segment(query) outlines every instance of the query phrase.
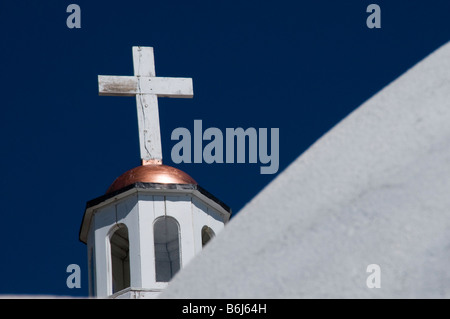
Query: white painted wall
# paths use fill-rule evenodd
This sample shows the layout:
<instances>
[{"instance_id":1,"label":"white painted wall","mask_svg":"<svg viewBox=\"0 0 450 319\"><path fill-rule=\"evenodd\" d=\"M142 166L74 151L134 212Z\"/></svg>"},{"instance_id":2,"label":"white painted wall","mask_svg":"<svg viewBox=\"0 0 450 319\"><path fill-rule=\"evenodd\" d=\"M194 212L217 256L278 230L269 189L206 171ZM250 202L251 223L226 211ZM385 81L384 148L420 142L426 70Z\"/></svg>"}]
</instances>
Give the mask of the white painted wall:
<instances>
[{"instance_id":1,"label":"white painted wall","mask_svg":"<svg viewBox=\"0 0 450 319\"><path fill-rule=\"evenodd\" d=\"M450 298L450 44L446 44L369 100L351 114L313 145L238 213L220 235L174 279L160 297L167 298ZM381 268L381 288L367 288L366 281L369 275L366 271L368 264L378 264Z\"/></svg>"}]
</instances>

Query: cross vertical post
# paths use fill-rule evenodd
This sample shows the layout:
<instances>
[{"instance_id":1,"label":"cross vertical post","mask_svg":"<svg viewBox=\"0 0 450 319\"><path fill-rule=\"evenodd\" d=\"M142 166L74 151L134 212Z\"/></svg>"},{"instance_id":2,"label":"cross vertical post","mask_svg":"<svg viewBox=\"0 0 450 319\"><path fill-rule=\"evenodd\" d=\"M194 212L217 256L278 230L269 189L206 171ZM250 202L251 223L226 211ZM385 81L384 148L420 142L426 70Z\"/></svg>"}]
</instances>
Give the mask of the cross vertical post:
<instances>
[{"instance_id":1,"label":"cross vertical post","mask_svg":"<svg viewBox=\"0 0 450 319\"><path fill-rule=\"evenodd\" d=\"M136 93L136 99L139 133L140 148L141 158L143 163L162 163L162 151L160 131L158 104L156 94ZM138 89L141 85L140 81L141 77L156 77L155 70L153 48L149 48L133 47L133 60L134 74L138 79Z\"/></svg>"}]
</instances>

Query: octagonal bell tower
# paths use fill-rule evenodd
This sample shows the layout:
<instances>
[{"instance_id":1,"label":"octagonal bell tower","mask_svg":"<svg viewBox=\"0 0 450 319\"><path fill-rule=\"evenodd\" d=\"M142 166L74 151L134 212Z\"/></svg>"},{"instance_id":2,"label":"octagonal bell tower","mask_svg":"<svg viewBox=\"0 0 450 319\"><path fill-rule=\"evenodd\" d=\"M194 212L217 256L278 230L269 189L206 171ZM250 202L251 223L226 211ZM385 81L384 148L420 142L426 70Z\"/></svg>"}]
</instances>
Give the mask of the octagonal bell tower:
<instances>
[{"instance_id":1,"label":"octagonal bell tower","mask_svg":"<svg viewBox=\"0 0 450 319\"><path fill-rule=\"evenodd\" d=\"M80 240L87 244L90 295L99 297L126 298L153 298L164 289L179 269L185 266L204 246L214 235L221 231L231 215L231 211L226 205L202 188L187 174L175 168L164 165L147 165L137 167L118 177L105 194L87 203L80 232Z\"/></svg>"},{"instance_id":2,"label":"octagonal bell tower","mask_svg":"<svg viewBox=\"0 0 450 319\"><path fill-rule=\"evenodd\" d=\"M134 76L121 77L117 76L99 76L99 95L136 96L140 145L142 165L129 170L117 178L108 189L104 195L87 202L79 235L80 240L87 245L88 254L89 294L100 298L154 298L166 287L175 274L195 256L211 238L221 231L231 215L230 208L197 184L195 180L187 174L175 168L162 164L162 157L157 98L162 97L188 98L193 96L192 79L184 78L161 78L155 76L153 48L145 47L133 47Z\"/></svg>"}]
</instances>

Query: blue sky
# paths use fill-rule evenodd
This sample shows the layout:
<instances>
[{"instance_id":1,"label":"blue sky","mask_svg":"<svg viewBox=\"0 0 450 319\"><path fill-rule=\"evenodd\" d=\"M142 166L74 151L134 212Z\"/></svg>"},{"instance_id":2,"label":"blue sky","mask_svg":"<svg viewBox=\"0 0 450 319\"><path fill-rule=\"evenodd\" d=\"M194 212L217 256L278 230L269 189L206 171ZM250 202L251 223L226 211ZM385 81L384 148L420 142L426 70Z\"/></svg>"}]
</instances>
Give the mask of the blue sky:
<instances>
[{"instance_id":1,"label":"blue sky","mask_svg":"<svg viewBox=\"0 0 450 319\"><path fill-rule=\"evenodd\" d=\"M86 248L77 238L86 202L103 194L116 177L140 163L135 99L130 97L106 97L98 95L97 75L133 75L131 46L137 45L154 47L157 76L193 77L194 99L158 99L164 163L181 169L189 174L204 188L229 205L235 214L278 174L319 138L354 109L450 38L450 3L446 1L380 1L376 0L322 1L85 1L69 1L9 1L0 3L1 75L1 119L0 132L2 176L0 180L2 229L0 236L3 247L0 265L0 294L49 294L83 296L88 295ZM216 127L225 132L226 128L279 128L279 172L272 175L260 175L260 164L173 164L170 154L176 142L170 139L172 131L181 126L193 131L195 119L202 120L203 128ZM82 285L81 289L68 289L66 267L73 263L81 265ZM81 29L68 29L66 8L73 2L81 7ZM368 29L366 8L373 2L381 7L381 29Z\"/></svg>"}]
</instances>

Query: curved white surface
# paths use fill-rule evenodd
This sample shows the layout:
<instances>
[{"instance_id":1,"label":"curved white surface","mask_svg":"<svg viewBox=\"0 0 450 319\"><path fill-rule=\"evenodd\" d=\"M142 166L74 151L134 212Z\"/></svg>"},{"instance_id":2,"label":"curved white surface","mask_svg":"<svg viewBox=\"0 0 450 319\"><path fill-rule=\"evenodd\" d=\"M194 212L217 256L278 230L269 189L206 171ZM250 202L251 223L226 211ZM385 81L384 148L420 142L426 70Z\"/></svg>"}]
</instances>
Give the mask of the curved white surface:
<instances>
[{"instance_id":1,"label":"curved white surface","mask_svg":"<svg viewBox=\"0 0 450 319\"><path fill-rule=\"evenodd\" d=\"M419 63L357 109L314 144L248 204L242 210L208 246L184 269L175 277L161 297L166 298L431 298L450 297L450 44L447 44ZM368 264L378 264L381 268L381 288L369 289L366 284Z\"/></svg>"}]
</instances>

